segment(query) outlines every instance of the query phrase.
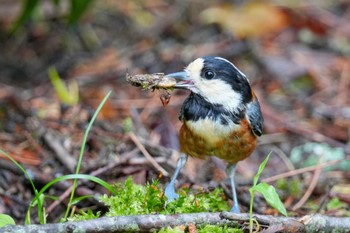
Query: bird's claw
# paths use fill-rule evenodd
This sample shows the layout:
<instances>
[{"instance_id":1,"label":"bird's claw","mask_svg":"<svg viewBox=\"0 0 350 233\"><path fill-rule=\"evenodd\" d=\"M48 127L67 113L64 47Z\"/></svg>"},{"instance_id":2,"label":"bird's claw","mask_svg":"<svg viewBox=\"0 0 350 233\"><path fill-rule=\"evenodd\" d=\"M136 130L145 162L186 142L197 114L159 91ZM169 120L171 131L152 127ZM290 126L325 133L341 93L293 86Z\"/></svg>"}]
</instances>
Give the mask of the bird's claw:
<instances>
[{"instance_id":1,"label":"bird's claw","mask_svg":"<svg viewBox=\"0 0 350 233\"><path fill-rule=\"evenodd\" d=\"M165 190L164 194L167 198L167 203L172 202L170 201L176 200L180 197L179 196L175 191L174 187L170 186L167 186Z\"/></svg>"},{"instance_id":2,"label":"bird's claw","mask_svg":"<svg viewBox=\"0 0 350 233\"><path fill-rule=\"evenodd\" d=\"M240 214L240 210L238 206L239 205L235 205L231 208L230 212L237 214Z\"/></svg>"}]
</instances>

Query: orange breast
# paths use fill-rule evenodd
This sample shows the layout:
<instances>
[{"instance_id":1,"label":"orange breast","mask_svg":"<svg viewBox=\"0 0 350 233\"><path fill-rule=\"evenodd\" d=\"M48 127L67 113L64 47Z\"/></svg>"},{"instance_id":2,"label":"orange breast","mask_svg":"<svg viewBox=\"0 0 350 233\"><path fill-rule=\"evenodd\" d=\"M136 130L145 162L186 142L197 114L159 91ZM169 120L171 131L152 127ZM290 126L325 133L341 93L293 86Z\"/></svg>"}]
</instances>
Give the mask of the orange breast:
<instances>
[{"instance_id":1,"label":"orange breast","mask_svg":"<svg viewBox=\"0 0 350 233\"><path fill-rule=\"evenodd\" d=\"M202 135L204 134L203 130L196 132L193 128L189 127L188 123L184 122L180 130L180 151L188 155L199 158L203 158L206 156L215 156L220 158L230 163L235 163L248 157L254 150L256 146L257 142L257 138L253 133L246 119L241 121L241 127L234 129L226 135L220 133L216 134L211 133L210 137L207 135Z\"/></svg>"}]
</instances>

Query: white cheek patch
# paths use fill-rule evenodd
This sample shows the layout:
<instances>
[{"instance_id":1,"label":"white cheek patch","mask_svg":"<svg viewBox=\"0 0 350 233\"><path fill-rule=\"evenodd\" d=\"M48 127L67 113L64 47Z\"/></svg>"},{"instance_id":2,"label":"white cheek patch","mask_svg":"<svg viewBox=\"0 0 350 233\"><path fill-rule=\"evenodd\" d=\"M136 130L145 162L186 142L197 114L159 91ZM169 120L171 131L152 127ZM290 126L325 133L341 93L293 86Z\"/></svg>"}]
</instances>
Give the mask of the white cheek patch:
<instances>
[{"instance_id":1,"label":"white cheek patch","mask_svg":"<svg viewBox=\"0 0 350 233\"><path fill-rule=\"evenodd\" d=\"M241 106L242 98L241 94L233 90L231 86L224 81L219 79L208 80L201 77L201 72L203 68L204 64L204 59L199 58L194 61L188 65L188 66L185 70L192 81L193 81L194 85L191 89L191 91L198 94L202 96L209 102L213 104L219 104L224 106L225 110L230 111L237 111L241 110ZM225 59L221 58L216 59L222 59L226 61L234 66L234 65ZM243 73L241 74L245 77ZM240 71L236 68L240 73Z\"/></svg>"},{"instance_id":2,"label":"white cheek patch","mask_svg":"<svg viewBox=\"0 0 350 233\"><path fill-rule=\"evenodd\" d=\"M204 59L200 58L197 59L193 61L193 62L189 64L185 70L190 78L194 83L196 83L200 82L202 78L201 77L201 72L204 65Z\"/></svg>"},{"instance_id":3,"label":"white cheek patch","mask_svg":"<svg viewBox=\"0 0 350 233\"><path fill-rule=\"evenodd\" d=\"M199 95L200 94L206 98L210 103L223 105L224 109L230 111L240 110L242 101L242 97L241 94L233 90L231 86L224 81L217 79L213 79L215 80L202 80L202 82L196 83L195 84L195 85L199 91Z\"/></svg>"},{"instance_id":4,"label":"white cheek patch","mask_svg":"<svg viewBox=\"0 0 350 233\"><path fill-rule=\"evenodd\" d=\"M191 130L200 136L208 143L214 145L220 140L224 137L228 137L232 130L236 129L236 130L240 128L240 124L239 126L231 121L230 120L228 125L224 125L217 121L212 121L211 119L205 118L206 119L202 119L195 121L187 121L187 125L190 129Z\"/></svg>"}]
</instances>

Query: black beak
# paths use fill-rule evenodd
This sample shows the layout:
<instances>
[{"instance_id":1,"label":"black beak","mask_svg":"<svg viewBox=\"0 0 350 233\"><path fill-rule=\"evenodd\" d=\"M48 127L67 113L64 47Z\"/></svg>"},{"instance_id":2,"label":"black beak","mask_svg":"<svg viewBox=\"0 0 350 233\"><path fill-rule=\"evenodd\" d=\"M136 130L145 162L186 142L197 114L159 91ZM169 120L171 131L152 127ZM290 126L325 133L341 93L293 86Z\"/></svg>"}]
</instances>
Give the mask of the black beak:
<instances>
[{"instance_id":1,"label":"black beak","mask_svg":"<svg viewBox=\"0 0 350 233\"><path fill-rule=\"evenodd\" d=\"M189 88L194 86L192 81L188 76L186 72L182 71L183 72L177 72L165 75L165 76L174 78L176 81L177 82L174 88L185 89L189 89Z\"/></svg>"}]
</instances>

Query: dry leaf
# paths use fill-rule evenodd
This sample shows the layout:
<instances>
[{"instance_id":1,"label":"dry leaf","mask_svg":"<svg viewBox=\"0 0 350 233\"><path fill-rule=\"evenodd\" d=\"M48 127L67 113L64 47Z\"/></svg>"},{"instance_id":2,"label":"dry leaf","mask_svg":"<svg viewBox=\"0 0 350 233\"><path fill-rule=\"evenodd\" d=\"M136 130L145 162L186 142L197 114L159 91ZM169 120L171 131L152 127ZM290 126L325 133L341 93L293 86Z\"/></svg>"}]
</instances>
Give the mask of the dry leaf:
<instances>
[{"instance_id":1,"label":"dry leaf","mask_svg":"<svg viewBox=\"0 0 350 233\"><path fill-rule=\"evenodd\" d=\"M219 7L213 7L208 9L201 13L201 20L205 23L217 23L221 25L225 30L232 32L236 36L243 38L252 37L258 37L268 33L279 31L285 27L287 22L287 17L282 10L281 11L278 7L267 2L250 2L239 7L231 4L229 5L223 5Z\"/></svg>"}]
</instances>

